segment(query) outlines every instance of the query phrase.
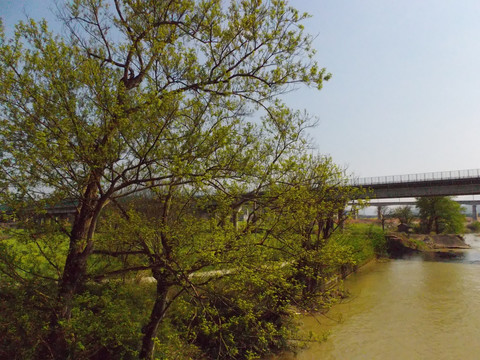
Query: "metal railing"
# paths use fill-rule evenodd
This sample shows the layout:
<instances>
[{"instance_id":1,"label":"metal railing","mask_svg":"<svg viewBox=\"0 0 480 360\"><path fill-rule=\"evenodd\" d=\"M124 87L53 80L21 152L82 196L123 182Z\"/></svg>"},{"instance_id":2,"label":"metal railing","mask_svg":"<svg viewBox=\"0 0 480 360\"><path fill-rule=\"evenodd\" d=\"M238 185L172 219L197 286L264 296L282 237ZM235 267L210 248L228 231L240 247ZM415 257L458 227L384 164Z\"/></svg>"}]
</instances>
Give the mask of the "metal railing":
<instances>
[{"instance_id":1,"label":"metal railing","mask_svg":"<svg viewBox=\"0 0 480 360\"><path fill-rule=\"evenodd\" d=\"M354 186L361 186L382 184L403 183L442 180L476 178L480 178L480 169L471 169L467 170L461 170L441 172L434 172L402 175L386 176L377 177L355 178L350 179L349 185Z\"/></svg>"}]
</instances>

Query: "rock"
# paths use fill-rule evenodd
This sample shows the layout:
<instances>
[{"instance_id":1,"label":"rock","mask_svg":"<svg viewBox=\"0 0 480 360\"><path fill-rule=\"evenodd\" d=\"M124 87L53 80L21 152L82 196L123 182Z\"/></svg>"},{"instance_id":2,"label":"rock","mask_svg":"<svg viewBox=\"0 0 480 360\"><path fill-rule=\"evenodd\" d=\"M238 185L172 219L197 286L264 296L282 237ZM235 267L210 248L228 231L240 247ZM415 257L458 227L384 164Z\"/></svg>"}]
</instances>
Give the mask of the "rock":
<instances>
[{"instance_id":1,"label":"rock","mask_svg":"<svg viewBox=\"0 0 480 360\"><path fill-rule=\"evenodd\" d=\"M387 250L391 258L401 258L407 255L411 255L417 253L431 254L434 258L445 259L456 258L458 254L451 252L445 252L446 249L467 249L471 247L465 243L465 242L462 236L450 234L445 235L421 235L393 233L386 235Z\"/></svg>"},{"instance_id":2,"label":"rock","mask_svg":"<svg viewBox=\"0 0 480 360\"><path fill-rule=\"evenodd\" d=\"M466 244L463 238L459 235L432 235L428 236L432 239L434 249L467 249L471 247Z\"/></svg>"},{"instance_id":3,"label":"rock","mask_svg":"<svg viewBox=\"0 0 480 360\"><path fill-rule=\"evenodd\" d=\"M418 253L420 251L416 247L412 247L410 243L405 239L399 236L391 235L387 235L386 238L387 251L392 258L400 258L408 254Z\"/></svg>"}]
</instances>

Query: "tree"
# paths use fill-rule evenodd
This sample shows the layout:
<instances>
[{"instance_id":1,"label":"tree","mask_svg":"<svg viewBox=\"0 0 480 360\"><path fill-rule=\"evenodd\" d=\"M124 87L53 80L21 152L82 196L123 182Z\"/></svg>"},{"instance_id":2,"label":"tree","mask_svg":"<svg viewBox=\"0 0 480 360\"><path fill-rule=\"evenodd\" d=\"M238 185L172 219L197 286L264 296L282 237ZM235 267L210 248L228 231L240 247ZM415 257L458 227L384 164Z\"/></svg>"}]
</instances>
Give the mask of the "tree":
<instances>
[{"instance_id":1,"label":"tree","mask_svg":"<svg viewBox=\"0 0 480 360\"><path fill-rule=\"evenodd\" d=\"M436 197L427 197L417 198L417 205L421 222L421 228L424 233L429 233L434 230L437 234L442 233L457 233L462 232L464 227L465 215L462 213L460 204L448 197L434 196Z\"/></svg>"},{"instance_id":2,"label":"tree","mask_svg":"<svg viewBox=\"0 0 480 360\"><path fill-rule=\"evenodd\" d=\"M71 227L58 224L69 237L68 253L58 282L57 303L51 314L50 332L40 357L67 358L67 343L61 324L71 318L73 296L82 292L88 276L87 262L97 248L96 227L104 207L132 194L156 188L167 199L180 187L195 186L217 188L224 182L242 178L241 174L255 168L254 160L259 136L277 137L294 144L305 123L300 114L291 111L277 97L295 84L302 83L320 88L329 75L312 60L311 38L304 35L301 23L306 16L287 6L286 2L232 1L226 6L219 1L146 1L114 0L112 4L99 0L74 0L67 3L61 15L69 34L65 37L52 34L45 21L18 24L13 38L7 40L2 29L0 37L0 138L2 145L0 160L0 187L5 189L0 200L17 210L38 211L67 198L77 202L77 210ZM259 128L246 120L246 115L257 109L265 113ZM166 248L170 248L169 239L161 238ZM277 159L270 157L264 160L273 164ZM151 347L143 356L152 357Z\"/></svg>"},{"instance_id":3,"label":"tree","mask_svg":"<svg viewBox=\"0 0 480 360\"><path fill-rule=\"evenodd\" d=\"M342 226L346 218L345 209L349 201L358 197L360 190L347 186L347 177L344 170L333 163L330 157L304 155L300 157L293 157L282 162L278 170L281 175L268 190L262 204L262 225L266 230L265 243L269 240L282 255L284 261L293 262L295 269L295 277L301 287L304 300L309 300L325 283L329 276L326 271L336 271L327 265L323 251L333 233Z\"/></svg>"},{"instance_id":4,"label":"tree","mask_svg":"<svg viewBox=\"0 0 480 360\"><path fill-rule=\"evenodd\" d=\"M388 207L382 206L378 206L377 209L377 215L381 222L382 230L385 230L385 223L387 218L391 215L391 211Z\"/></svg>"},{"instance_id":5,"label":"tree","mask_svg":"<svg viewBox=\"0 0 480 360\"><path fill-rule=\"evenodd\" d=\"M402 224L411 225L412 222L415 217L414 215L411 207L407 205L403 206L401 206L396 208L391 214L392 218L397 218Z\"/></svg>"}]
</instances>

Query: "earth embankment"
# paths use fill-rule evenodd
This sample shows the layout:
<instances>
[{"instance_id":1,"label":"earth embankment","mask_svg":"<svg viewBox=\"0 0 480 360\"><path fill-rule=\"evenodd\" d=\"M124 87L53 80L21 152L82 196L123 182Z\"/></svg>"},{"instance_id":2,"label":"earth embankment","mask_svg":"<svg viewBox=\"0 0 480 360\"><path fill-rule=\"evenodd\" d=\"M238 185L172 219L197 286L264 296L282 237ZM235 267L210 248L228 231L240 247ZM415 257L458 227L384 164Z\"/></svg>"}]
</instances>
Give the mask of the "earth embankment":
<instances>
[{"instance_id":1,"label":"earth embankment","mask_svg":"<svg viewBox=\"0 0 480 360\"><path fill-rule=\"evenodd\" d=\"M408 254L423 252L442 251L456 249L467 249L471 247L467 244L466 244L462 236L453 234L428 235L395 233L386 234L387 242L387 250L391 257L396 258Z\"/></svg>"}]
</instances>

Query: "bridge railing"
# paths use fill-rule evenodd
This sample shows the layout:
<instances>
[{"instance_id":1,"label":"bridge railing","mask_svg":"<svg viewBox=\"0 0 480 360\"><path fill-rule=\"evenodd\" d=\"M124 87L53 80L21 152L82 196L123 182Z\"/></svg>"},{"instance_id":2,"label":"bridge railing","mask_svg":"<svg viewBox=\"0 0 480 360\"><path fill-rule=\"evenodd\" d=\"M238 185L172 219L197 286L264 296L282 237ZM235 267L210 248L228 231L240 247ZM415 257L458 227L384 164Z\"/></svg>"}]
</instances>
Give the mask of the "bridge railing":
<instances>
[{"instance_id":1,"label":"bridge railing","mask_svg":"<svg viewBox=\"0 0 480 360\"><path fill-rule=\"evenodd\" d=\"M461 170L441 172L435 172L388 176L372 177L360 178L352 178L348 184L352 186L361 186L381 184L400 183L416 182L438 180L460 179L475 178L480 178L480 169L469 169L467 170Z\"/></svg>"}]
</instances>

